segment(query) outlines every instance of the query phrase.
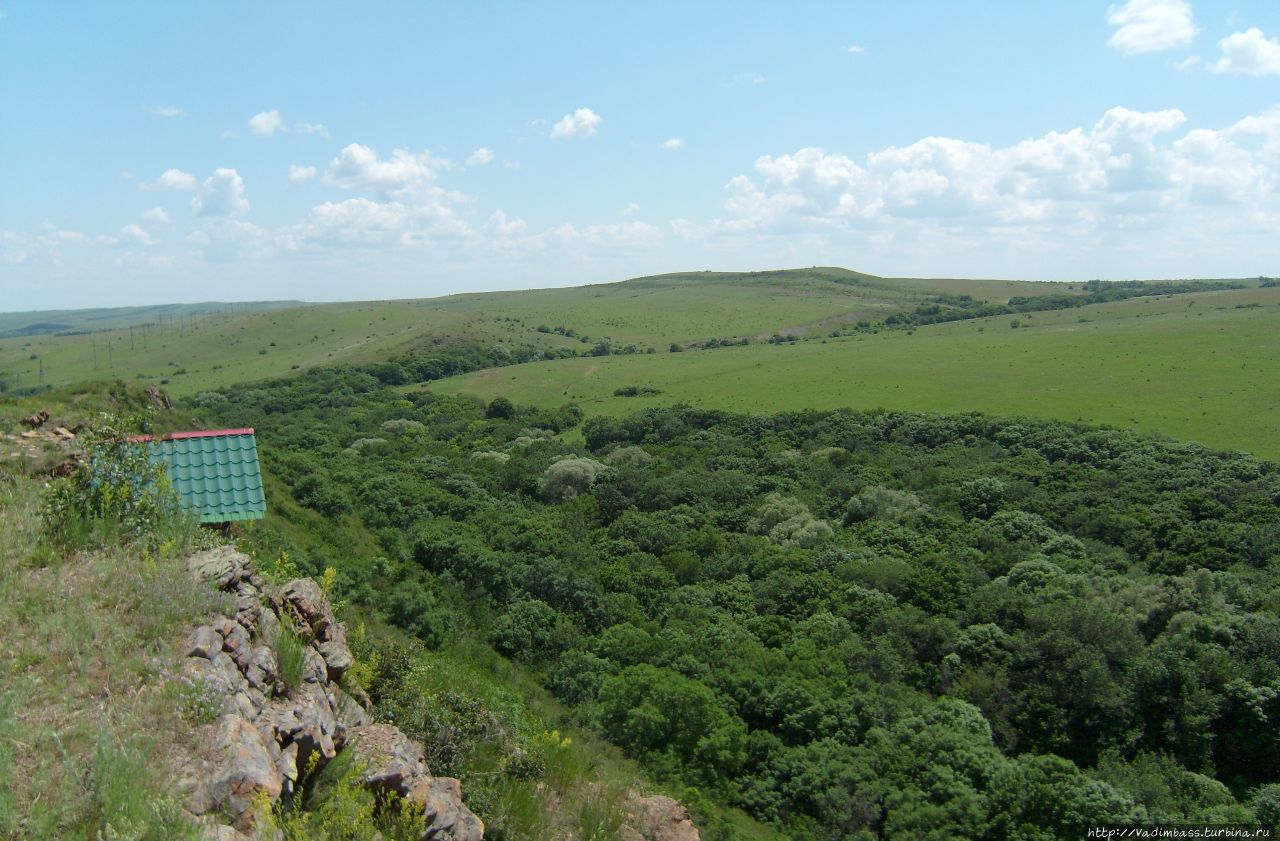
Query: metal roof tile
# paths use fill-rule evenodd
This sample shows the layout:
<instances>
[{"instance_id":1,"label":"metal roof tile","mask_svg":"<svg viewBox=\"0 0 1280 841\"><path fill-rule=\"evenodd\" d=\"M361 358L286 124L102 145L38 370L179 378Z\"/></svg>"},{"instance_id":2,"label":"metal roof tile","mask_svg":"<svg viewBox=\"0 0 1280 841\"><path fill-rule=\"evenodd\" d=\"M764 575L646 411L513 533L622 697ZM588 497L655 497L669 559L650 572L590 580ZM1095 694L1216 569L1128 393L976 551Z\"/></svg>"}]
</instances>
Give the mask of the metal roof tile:
<instances>
[{"instance_id":1,"label":"metal roof tile","mask_svg":"<svg viewBox=\"0 0 1280 841\"><path fill-rule=\"evenodd\" d=\"M234 430L209 434L181 434L175 438L152 442L152 459L165 464L169 477L184 507L194 512L202 522L219 522L257 519L265 515L265 500L254 434L247 430Z\"/></svg>"}]
</instances>

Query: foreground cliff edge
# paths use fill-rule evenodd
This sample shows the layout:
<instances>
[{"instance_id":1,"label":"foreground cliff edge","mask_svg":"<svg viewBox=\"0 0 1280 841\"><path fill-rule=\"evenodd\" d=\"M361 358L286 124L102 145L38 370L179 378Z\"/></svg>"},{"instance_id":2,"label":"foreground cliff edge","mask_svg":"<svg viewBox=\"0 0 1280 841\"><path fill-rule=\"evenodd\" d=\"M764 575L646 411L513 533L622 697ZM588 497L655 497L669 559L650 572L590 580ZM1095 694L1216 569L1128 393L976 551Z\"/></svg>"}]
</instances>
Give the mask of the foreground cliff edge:
<instances>
[{"instance_id":1,"label":"foreground cliff edge","mask_svg":"<svg viewBox=\"0 0 1280 841\"><path fill-rule=\"evenodd\" d=\"M214 723L202 727L183 766L189 770L179 783L187 811L207 824L206 837L222 841L259 837L279 799L294 792L304 775L319 772L343 750L352 750L361 783L385 797L386 807L421 810L424 820L423 841L479 841L484 835L483 824L464 803L457 779L432 776L424 759L424 748L391 725L373 723L364 705L341 686L342 677L353 664L344 626L335 620L331 605L320 587L312 579L295 579L273 588L254 570L251 558L227 546L195 554L186 561L187 571L230 597L228 615L217 615L189 633L180 678L199 690L222 712ZM301 684L292 687L285 679L276 653L280 634L293 634L303 642Z\"/></svg>"}]
</instances>

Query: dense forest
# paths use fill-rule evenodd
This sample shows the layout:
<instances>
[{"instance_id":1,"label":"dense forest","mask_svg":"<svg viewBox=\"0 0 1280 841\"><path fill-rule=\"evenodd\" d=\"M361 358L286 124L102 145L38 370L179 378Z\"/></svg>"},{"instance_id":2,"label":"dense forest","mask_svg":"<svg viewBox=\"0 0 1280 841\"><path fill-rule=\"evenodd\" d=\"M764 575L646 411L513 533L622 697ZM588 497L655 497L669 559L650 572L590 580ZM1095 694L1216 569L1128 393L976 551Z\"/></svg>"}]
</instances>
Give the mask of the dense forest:
<instances>
[{"instance_id":1,"label":"dense forest","mask_svg":"<svg viewBox=\"0 0 1280 841\"><path fill-rule=\"evenodd\" d=\"M340 593L435 648L470 635L525 664L583 721L682 790L741 808L797 838L1056 838L1094 824L1146 821L1269 822L1280 816L1280 468L1245 455L1065 423L966 415L839 411L757 417L679 407L585 421L574 406L547 412L396 388L366 370L332 369L200 395L192 406L208 423L255 427L274 492L370 536L368 551L337 539L286 547L304 573L338 568ZM395 675L388 675L374 700L395 708ZM258 545L288 540L267 523Z\"/></svg>"}]
</instances>

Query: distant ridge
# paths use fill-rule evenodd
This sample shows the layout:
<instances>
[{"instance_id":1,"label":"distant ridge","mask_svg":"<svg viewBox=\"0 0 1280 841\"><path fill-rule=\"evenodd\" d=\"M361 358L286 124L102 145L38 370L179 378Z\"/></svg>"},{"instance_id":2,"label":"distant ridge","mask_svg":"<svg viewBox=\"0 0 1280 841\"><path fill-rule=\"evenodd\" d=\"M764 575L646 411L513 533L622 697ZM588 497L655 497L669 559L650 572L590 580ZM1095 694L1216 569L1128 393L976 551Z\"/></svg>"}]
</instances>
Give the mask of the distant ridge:
<instances>
[{"instance_id":1,"label":"distant ridge","mask_svg":"<svg viewBox=\"0 0 1280 841\"><path fill-rule=\"evenodd\" d=\"M0 339L28 336L94 332L172 320L307 306L306 302L292 300L251 302L206 302L187 304L168 304L110 308L52 310L0 313Z\"/></svg>"}]
</instances>

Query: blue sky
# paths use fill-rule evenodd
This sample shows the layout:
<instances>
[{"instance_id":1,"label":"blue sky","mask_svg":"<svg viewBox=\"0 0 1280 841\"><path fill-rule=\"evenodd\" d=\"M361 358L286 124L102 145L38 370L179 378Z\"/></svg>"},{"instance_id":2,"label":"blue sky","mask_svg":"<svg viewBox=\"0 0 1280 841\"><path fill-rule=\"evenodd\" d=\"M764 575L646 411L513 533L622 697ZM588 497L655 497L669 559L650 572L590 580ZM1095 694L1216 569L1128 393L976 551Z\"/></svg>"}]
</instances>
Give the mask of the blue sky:
<instances>
[{"instance_id":1,"label":"blue sky","mask_svg":"<svg viewBox=\"0 0 1280 841\"><path fill-rule=\"evenodd\" d=\"M608 281L652 272L835 264L881 274L1062 279L1280 274L1280 10L1275 0L1129 0L1125 2L673 3L615 4L47 3L0 1L0 310L204 300L389 298Z\"/></svg>"}]
</instances>

